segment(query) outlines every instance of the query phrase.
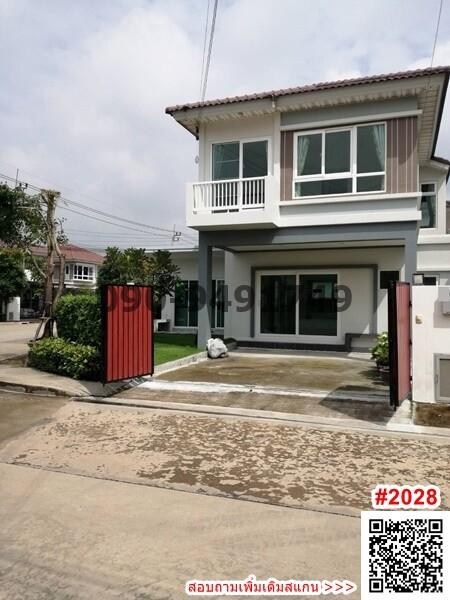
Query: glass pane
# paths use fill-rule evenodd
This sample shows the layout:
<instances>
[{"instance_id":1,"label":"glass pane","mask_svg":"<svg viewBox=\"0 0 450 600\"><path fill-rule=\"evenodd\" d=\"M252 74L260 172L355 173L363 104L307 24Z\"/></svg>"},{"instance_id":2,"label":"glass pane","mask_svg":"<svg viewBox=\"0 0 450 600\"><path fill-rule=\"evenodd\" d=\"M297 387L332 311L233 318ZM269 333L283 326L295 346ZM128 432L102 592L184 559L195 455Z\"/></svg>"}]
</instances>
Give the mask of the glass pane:
<instances>
[{"instance_id":1,"label":"glass pane","mask_svg":"<svg viewBox=\"0 0 450 600\"><path fill-rule=\"evenodd\" d=\"M284 334L295 334L295 317L296 295L296 275L265 275L261 277L261 295L260 304L261 308L260 323L260 327L261 333Z\"/></svg>"},{"instance_id":2,"label":"glass pane","mask_svg":"<svg viewBox=\"0 0 450 600\"><path fill-rule=\"evenodd\" d=\"M429 183L431 184L423 184L421 185L421 189L422 193L428 193L426 192L434 193L435 189L435 184L433 183Z\"/></svg>"},{"instance_id":3,"label":"glass pane","mask_svg":"<svg viewBox=\"0 0 450 600\"><path fill-rule=\"evenodd\" d=\"M314 335L337 336L337 305L335 295L335 287L337 283L337 275L330 274L316 275L300 275L299 333L303 335Z\"/></svg>"},{"instance_id":4,"label":"glass pane","mask_svg":"<svg viewBox=\"0 0 450 600\"><path fill-rule=\"evenodd\" d=\"M373 176L357 177L357 192L372 191L384 191L384 175L377 175Z\"/></svg>"},{"instance_id":5,"label":"glass pane","mask_svg":"<svg viewBox=\"0 0 450 600\"><path fill-rule=\"evenodd\" d=\"M421 202L421 208L422 216L420 224L420 228L434 228L436 225L436 195L430 195L422 197Z\"/></svg>"},{"instance_id":6,"label":"glass pane","mask_svg":"<svg viewBox=\"0 0 450 600\"><path fill-rule=\"evenodd\" d=\"M297 144L297 172L298 176L316 174L321 174L322 134L313 134L311 135L302 135L298 137Z\"/></svg>"},{"instance_id":7,"label":"glass pane","mask_svg":"<svg viewBox=\"0 0 450 600\"><path fill-rule=\"evenodd\" d=\"M267 153L268 145L267 141L259 141L255 142L248 142L243 144L243 178L256 177L262 177L267 175Z\"/></svg>"},{"instance_id":8,"label":"glass pane","mask_svg":"<svg viewBox=\"0 0 450 600\"><path fill-rule=\"evenodd\" d=\"M189 327L197 327L198 323L198 281L189 281L189 293L188 297L189 309Z\"/></svg>"},{"instance_id":9,"label":"glass pane","mask_svg":"<svg viewBox=\"0 0 450 600\"><path fill-rule=\"evenodd\" d=\"M188 281L181 281L177 283L175 290L175 326L188 326Z\"/></svg>"},{"instance_id":10,"label":"glass pane","mask_svg":"<svg viewBox=\"0 0 450 600\"><path fill-rule=\"evenodd\" d=\"M295 194L297 197L306 196L327 195L334 194L352 193L352 178L342 178L344 179L323 180L304 182L295 182Z\"/></svg>"},{"instance_id":11,"label":"glass pane","mask_svg":"<svg viewBox=\"0 0 450 600\"><path fill-rule=\"evenodd\" d=\"M350 172L350 131L338 131L336 132L330 132L325 134L325 173L341 173Z\"/></svg>"},{"instance_id":12,"label":"glass pane","mask_svg":"<svg viewBox=\"0 0 450 600\"><path fill-rule=\"evenodd\" d=\"M385 165L385 127L383 123L377 125L361 126L357 128L357 173L367 173L384 171Z\"/></svg>"},{"instance_id":13,"label":"glass pane","mask_svg":"<svg viewBox=\"0 0 450 600\"><path fill-rule=\"evenodd\" d=\"M227 143L213 144L212 151L213 149L212 180L235 179L239 178L239 142L232 142Z\"/></svg>"}]
</instances>

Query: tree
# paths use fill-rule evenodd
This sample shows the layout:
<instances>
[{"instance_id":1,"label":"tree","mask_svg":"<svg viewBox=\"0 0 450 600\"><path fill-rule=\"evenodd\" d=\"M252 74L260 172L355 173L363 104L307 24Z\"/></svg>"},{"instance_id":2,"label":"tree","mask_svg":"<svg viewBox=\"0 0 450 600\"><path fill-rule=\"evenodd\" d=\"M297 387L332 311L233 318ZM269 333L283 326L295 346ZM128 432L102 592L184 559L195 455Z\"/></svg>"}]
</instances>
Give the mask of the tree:
<instances>
[{"instance_id":1,"label":"tree","mask_svg":"<svg viewBox=\"0 0 450 600\"><path fill-rule=\"evenodd\" d=\"M67 241L62 228L62 221L57 219L55 214L59 193L53 190L42 190L39 194L32 196L27 194L21 186L12 189L3 183L0 187L0 238L6 246L22 250L32 263L35 271L44 279L44 308L43 312L44 336L52 336L53 328L53 319L57 301L63 290L64 284L64 257L60 250L60 244ZM45 269L32 253L33 246L46 244L47 250L47 257ZM60 267L59 283L55 294L53 287L53 279L55 259L56 254L59 259ZM39 334L41 325L35 335Z\"/></svg>"},{"instance_id":2,"label":"tree","mask_svg":"<svg viewBox=\"0 0 450 600\"><path fill-rule=\"evenodd\" d=\"M4 303L8 303L13 297L18 296L23 292L27 283L23 265L23 257L20 252L4 249L0 251L0 306Z\"/></svg>"},{"instance_id":3,"label":"tree","mask_svg":"<svg viewBox=\"0 0 450 600\"><path fill-rule=\"evenodd\" d=\"M150 258L150 271L149 284L152 285L156 302L160 303L166 295L172 296L175 292L176 285L179 280L179 267L172 262L170 252L166 250L157 250Z\"/></svg>"},{"instance_id":4,"label":"tree","mask_svg":"<svg viewBox=\"0 0 450 600\"><path fill-rule=\"evenodd\" d=\"M105 259L99 270L98 279L98 286L106 284L122 284L133 283L137 285L152 285L155 303L159 303L166 294L173 295L178 281L179 267L172 262L170 252L166 250L157 250L150 257L144 249L130 248L122 250L116 247L109 247L106 251Z\"/></svg>"}]
</instances>

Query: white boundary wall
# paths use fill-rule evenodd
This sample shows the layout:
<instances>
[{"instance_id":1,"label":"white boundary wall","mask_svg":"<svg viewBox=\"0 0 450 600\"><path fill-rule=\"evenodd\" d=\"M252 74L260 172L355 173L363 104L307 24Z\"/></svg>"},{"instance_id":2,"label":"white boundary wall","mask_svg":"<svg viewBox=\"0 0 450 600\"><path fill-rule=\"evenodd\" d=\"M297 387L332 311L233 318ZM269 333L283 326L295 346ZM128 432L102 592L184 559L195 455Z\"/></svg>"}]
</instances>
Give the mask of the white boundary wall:
<instances>
[{"instance_id":1,"label":"white boundary wall","mask_svg":"<svg viewBox=\"0 0 450 600\"><path fill-rule=\"evenodd\" d=\"M436 402L435 377L436 373L435 362L435 354L441 354L450 355L450 315L444 315L442 311L442 304L438 299L439 286L412 286L412 399L416 402L425 402L432 403Z\"/></svg>"}]
</instances>

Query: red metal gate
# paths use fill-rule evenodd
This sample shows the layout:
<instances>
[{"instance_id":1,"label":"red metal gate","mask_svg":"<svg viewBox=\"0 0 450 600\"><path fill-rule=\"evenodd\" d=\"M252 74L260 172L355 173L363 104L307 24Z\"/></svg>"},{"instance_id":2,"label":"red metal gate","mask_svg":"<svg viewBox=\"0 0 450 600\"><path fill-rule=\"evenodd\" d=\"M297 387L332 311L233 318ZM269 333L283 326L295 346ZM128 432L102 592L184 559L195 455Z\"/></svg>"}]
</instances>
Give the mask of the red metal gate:
<instances>
[{"instance_id":1,"label":"red metal gate","mask_svg":"<svg viewBox=\"0 0 450 600\"><path fill-rule=\"evenodd\" d=\"M390 402L392 406L398 407L401 402L410 395L411 389L411 293L410 284L405 282L391 282L388 292L388 325L389 347L390 385Z\"/></svg>"},{"instance_id":2,"label":"red metal gate","mask_svg":"<svg viewBox=\"0 0 450 600\"><path fill-rule=\"evenodd\" d=\"M103 359L103 382L110 382L149 374L153 374L154 363L153 356L153 317L152 304L153 296L151 287L145 286L123 285L106 285L101 288L102 307Z\"/></svg>"}]
</instances>

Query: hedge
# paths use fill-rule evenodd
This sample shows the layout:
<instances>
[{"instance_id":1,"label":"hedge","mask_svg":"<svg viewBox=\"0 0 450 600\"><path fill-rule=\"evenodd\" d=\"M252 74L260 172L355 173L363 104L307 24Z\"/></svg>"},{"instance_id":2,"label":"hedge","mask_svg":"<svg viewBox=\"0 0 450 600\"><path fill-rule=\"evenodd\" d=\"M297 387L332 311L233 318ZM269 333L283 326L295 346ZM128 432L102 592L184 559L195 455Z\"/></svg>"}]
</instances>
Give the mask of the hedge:
<instances>
[{"instance_id":1,"label":"hedge","mask_svg":"<svg viewBox=\"0 0 450 600\"><path fill-rule=\"evenodd\" d=\"M31 344L28 359L29 366L48 372L67 376L77 379L98 380L100 377L100 356L99 351L91 346L69 342L61 338L48 338L35 343Z\"/></svg>"},{"instance_id":2,"label":"hedge","mask_svg":"<svg viewBox=\"0 0 450 600\"><path fill-rule=\"evenodd\" d=\"M99 349L101 341L101 328L100 303L97 294L71 294L69 293L61 297L58 302L56 310L56 319L58 336L67 341L90 346Z\"/></svg>"}]
</instances>

